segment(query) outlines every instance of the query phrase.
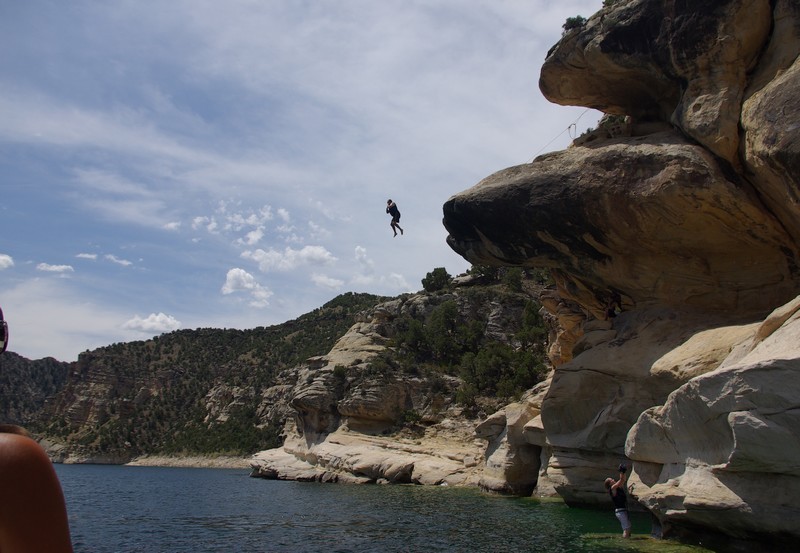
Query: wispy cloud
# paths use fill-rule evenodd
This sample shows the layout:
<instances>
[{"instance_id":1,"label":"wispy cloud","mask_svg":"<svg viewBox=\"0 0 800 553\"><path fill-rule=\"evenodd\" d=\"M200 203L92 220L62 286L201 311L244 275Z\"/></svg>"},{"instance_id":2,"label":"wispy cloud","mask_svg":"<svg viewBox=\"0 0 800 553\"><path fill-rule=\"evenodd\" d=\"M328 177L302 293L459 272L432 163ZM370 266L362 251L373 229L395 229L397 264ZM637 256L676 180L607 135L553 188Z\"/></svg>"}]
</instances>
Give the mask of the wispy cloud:
<instances>
[{"instance_id":1,"label":"wispy cloud","mask_svg":"<svg viewBox=\"0 0 800 553\"><path fill-rule=\"evenodd\" d=\"M298 250L287 247L283 251L258 249L253 251L248 250L241 254L242 258L255 261L262 272L279 271L289 271L305 266L312 266L329 265L337 260L326 248L321 246L309 245Z\"/></svg>"},{"instance_id":2,"label":"wispy cloud","mask_svg":"<svg viewBox=\"0 0 800 553\"><path fill-rule=\"evenodd\" d=\"M333 290L338 290L344 285L344 281L330 277L324 274L314 273L311 277L312 282L318 286L321 287Z\"/></svg>"},{"instance_id":3,"label":"wispy cloud","mask_svg":"<svg viewBox=\"0 0 800 553\"><path fill-rule=\"evenodd\" d=\"M46 263L39 263L36 267L38 271L56 273L69 273L74 272L74 268L69 265L53 265Z\"/></svg>"},{"instance_id":4,"label":"wispy cloud","mask_svg":"<svg viewBox=\"0 0 800 553\"><path fill-rule=\"evenodd\" d=\"M310 238L316 240L325 240L329 239L332 235L331 231L317 224L313 221L309 221L308 224L310 234Z\"/></svg>"},{"instance_id":5,"label":"wispy cloud","mask_svg":"<svg viewBox=\"0 0 800 553\"><path fill-rule=\"evenodd\" d=\"M104 258L116 264L123 266L130 266L134 263L125 259L119 258L112 254L105 254Z\"/></svg>"},{"instance_id":6,"label":"wispy cloud","mask_svg":"<svg viewBox=\"0 0 800 553\"><path fill-rule=\"evenodd\" d=\"M410 291L415 290L420 288L418 287L411 287L404 276L398 273L390 273L387 279L386 279L390 286L391 286L398 290L406 291Z\"/></svg>"},{"instance_id":7,"label":"wispy cloud","mask_svg":"<svg viewBox=\"0 0 800 553\"><path fill-rule=\"evenodd\" d=\"M361 270L365 274L372 274L374 271L374 264L373 260L368 257L366 248L359 246L355 246L355 253L354 257L357 263Z\"/></svg>"}]
</instances>

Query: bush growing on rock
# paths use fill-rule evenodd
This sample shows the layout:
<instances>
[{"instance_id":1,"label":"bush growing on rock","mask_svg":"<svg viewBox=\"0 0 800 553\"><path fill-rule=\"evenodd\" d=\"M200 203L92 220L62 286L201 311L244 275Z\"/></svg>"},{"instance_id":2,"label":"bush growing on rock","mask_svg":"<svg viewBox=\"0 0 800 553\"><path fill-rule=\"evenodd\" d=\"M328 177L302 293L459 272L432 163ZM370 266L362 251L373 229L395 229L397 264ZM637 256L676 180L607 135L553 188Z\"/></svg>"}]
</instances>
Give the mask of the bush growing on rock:
<instances>
[{"instance_id":1,"label":"bush growing on rock","mask_svg":"<svg viewBox=\"0 0 800 553\"><path fill-rule=\"evenodd\" d=\"M564 35L571 30L576 28L580 28L585 25L587 20L583 16L578 15L573 17L568 17L562 27Z\"/></svg>"},{"instance_id":2,"label":"bush growing on rock","mask_svg":"<svg viewBox=\"0 0 800 553\"><path fill-rule=\"evenodd\" d=\"M490 313L471 312L466 304L483 306L490 305L499 298L481 289L471 289L463 292L459 299L447 299L431 310L425 319L417 319L407 314L395 321L398 330L394 340L395 349L385 352L385 358L395 360L398 370L408 374L418 374L418 364L427 367L429 371L459 376L463 382L456 395L456 402L466 405L474 405L478 397L516 397L539 382L547 373L546 354L547 331L539 313L540 305L529 299L516 315L515 329L502 340L488 332ZM516 286L494 286L496 290L509 289L513 290ZM521 290L522 271L518 273ZM386 361L372 361L383 365Z\"/></svg>"},{"instance_id":3,"label":"bush growing on rock","mask_svg":"<svg viewBox=\"0 0 800 553\"><path fill-rule=\"evenodd\" d=\"M435 269L431 272L427 273L426 277L421 280L422 284L425 291L430 293L442 290L448 287L452 278L447 272L445 268L440 267Z\"/></svg>"}]
</instances>

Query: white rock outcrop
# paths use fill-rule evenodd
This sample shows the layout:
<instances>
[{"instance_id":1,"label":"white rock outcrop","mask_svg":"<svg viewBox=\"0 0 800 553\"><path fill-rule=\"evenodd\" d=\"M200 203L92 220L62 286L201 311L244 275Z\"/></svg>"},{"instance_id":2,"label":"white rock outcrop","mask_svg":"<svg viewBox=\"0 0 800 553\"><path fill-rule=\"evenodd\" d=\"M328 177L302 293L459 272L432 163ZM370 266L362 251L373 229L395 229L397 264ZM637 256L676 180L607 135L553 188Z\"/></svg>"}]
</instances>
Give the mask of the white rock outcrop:
<instances>
[{"instance_id":1,"label":"white rock outcrop","mask_svg":"<svg viewBox=\"0 0 800 553\"><path fill-rule=\"evenodd\" d=\"M636 462L631 482L637 499L667 523L699 526L712 525L732 536L743 537L760 534L797 535L800 530L800 505L796 502L800 489L800 302L800 298L777 310L760 325L754 328L717 370L694 378L670 394L665 403L644 412L630 431L626 444L627 455Z\"/></svg>"}]
</instances>

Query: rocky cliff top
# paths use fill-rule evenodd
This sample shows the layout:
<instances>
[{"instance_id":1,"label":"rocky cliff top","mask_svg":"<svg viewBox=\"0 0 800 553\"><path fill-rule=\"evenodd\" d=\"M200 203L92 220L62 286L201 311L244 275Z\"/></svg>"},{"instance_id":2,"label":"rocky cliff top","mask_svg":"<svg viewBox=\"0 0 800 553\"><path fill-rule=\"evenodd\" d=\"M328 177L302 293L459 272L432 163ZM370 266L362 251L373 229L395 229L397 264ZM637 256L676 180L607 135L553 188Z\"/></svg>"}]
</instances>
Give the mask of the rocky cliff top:
<instances>
[{"instance_id":1,"label":"rocky cliff top","mask_svg":"<svg viewBox=\"0 0 800 553\"><path fill-rule=\"evenodd\" d=\"M599 314L612 294L619 294L628 306L657 304L747 315L764 314L800 292L800 216L800 155L800 106L796 92L800 87L798 3L789 1L715 1L696 6L661 0L621 0L591 17L584 26L569 31L550 52L541 71L540 86L545 96L557 103L585 106L628 117L623 136L600 133L580 146L538 157L533 163L502 170L452 198L443 207L450 245L471 262L555 268L560 275L562 295Z\"/></svg>"}]
</instances>

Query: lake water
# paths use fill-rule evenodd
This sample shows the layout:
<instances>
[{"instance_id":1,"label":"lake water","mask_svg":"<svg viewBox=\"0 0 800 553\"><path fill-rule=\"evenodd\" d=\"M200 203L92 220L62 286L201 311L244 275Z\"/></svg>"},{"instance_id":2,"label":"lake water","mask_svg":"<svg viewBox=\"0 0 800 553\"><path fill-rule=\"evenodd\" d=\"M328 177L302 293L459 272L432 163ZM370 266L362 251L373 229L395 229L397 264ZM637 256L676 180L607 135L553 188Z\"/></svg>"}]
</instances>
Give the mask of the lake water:
<instances>
[{"instance_id":1,"label":"lake water","mask_svg":"<svg viewBox=\"0 0 800 553\"><path fill-rule=\"evenodd\" d=\"M273 481L251 478L246 470L137 467L90 465L55 465L66 499L75 553L167 552L171 553L238 552L512 552L535 551L580 553L633 550L616 535L621 531L610 507L607 511L571 509L559 502L493 496L466 489L413 486L363 486ZM647 534L650 529L647 516L634 516L634 533Z\"/></svg>"}]
</instances>

